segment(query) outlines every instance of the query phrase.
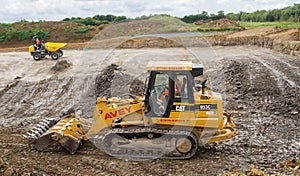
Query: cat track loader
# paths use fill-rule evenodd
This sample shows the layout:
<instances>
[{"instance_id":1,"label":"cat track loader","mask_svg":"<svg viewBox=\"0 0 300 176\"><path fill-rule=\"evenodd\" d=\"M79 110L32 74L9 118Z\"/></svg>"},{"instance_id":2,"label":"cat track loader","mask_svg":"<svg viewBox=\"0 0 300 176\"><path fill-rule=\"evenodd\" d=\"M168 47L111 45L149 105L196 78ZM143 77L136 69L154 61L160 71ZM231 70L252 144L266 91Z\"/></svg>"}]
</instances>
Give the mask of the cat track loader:
<instances>
[{"instance_id":1,"label":"cat track loader","mask_svg":"<svg viewBox=\"0 0 300 176\"><path fill-rule=\"evenodd\" d=\"M231 115L223 111L222 104L222 99L220 95L211 91L205 89L205 81L200 85L195 85L195 78L203 74L203 69L202 65L189 62L150 62L147 67L149 74L145 94L138 96L128 94L118 98L114 97L110 98L102 97L97 98L97 103L94 109L94 122L91 126L87 125L86 121L74 114L60 119L46 119L31 130L24 136L31 141L37 150L42 151L53 142L57 142L72 154L74 154L83 141L88 140L107 154L115 157L144 159L153 158L184 159L191 158L197 151L198 147L210 143L226 140L236 135L235 126Z\"/></svg>"}]
</instances>

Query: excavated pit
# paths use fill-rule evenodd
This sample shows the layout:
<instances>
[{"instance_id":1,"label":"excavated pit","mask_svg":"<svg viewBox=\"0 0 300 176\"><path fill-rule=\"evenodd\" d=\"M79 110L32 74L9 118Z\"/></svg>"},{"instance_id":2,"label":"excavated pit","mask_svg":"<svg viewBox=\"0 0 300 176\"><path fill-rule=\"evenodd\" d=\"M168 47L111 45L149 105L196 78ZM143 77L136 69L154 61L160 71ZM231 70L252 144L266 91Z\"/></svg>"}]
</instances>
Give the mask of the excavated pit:
<instances>
[{"instance_id":1,"label":"excavated pit","mask_svg":"<svg viewBox=\"0 0 300 176\"><path fill-rule=\"evenodd\" d=\"M52 147L43 152L38 152L23 139L22 135L42 119L48 117L58 117L67 112L82 110L81 116L89 118L93 112L88 112L95 104L91 105L87 103L78 104L74 99L84 97L90 102L95 102L96 96L108 96L120 94L122 89L134 94L139 94L143 92L143 79L138 79L127 73L117 59L111 59L104 68L91 78L91 87L87 86L87 94L80 96L74 89L76 82L72 74L73 69L76 65L75 55L66 57L67 62L74 64L54 73L50 69L56 64L52 61L42 61L37 63L30 59L19 60L23 53L8 54L1 58L4 64L16 64L17 69L7 70L11 73L1 84L7 84L1 91L0 98L0 133L0 174L7 175L29 174L34 175L67 175L71 173L75 175L140 175L146 173L150 175L215 175L236 170L245 171L253 164L258 168L262 168L265 173L273 174L279 172L291 175L293 171L285 172L283 168L277 168L278 164L291 158L299 161L300 157L299 129L300 83L300 60L291 56L260 48L250 47L215 47L217 57L209 58L204 62L205 74L211 88L215 91L222 92L225 105L224 109L233 115L238 135L227 141L201 147L195 157L189 160L164 160L158 159L142 162L120 160L108 156L88 142L83 144L75 155L70 155L63 149L58 146ZM33 68L30 70L25 70L23 75L15 71L19 68L18 64ZM123 60L130 59L129 56L122 54L128 50L115 50L120 55L124 56ZM28 78L31 73L37 73L34 80ZM130 50L130 52L142 53L146 50ZM139 67L138 63L135 67Z\"/></svg>"}]
</instances>

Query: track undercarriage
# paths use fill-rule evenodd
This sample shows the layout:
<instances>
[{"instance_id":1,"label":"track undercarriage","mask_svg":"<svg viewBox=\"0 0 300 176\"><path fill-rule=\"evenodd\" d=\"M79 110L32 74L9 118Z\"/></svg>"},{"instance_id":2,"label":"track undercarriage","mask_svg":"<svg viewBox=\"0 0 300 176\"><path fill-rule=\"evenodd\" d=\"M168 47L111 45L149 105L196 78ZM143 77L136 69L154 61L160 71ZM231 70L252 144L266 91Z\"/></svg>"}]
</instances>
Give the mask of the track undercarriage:
<instances>
[{"instance_id":1,"label":"track undercarriage","mask_svg":"<svg viewBox=\"0 0 300 176\"><path fill-rule=\"evenodd\" d=\"M196 153L198 146L198 141L196 136L193 132L186 130L187 131L171 129L164 129L149 127L134 127L132 128L115 128L111 129L107 128L103 130L92 138L89 139L104 152L112 156L120 158L141 159L167 158L168 159L187 159L192 157Z\"/></svg>"}]
</instances>

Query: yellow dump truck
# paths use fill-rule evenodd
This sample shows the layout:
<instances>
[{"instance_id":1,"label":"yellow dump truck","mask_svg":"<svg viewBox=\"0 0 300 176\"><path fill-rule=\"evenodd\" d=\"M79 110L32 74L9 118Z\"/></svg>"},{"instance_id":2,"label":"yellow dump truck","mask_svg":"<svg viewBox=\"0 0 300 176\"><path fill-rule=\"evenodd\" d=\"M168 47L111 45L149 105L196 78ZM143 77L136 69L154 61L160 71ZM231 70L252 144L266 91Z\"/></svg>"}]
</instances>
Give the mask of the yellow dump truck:
<instances>
[{"instance_id":1,"label":"yellow dump truck","mask_svg":"<svg viewBox=\"0 0 300 176\"><path fill-rule=\"evenodd\" d=\"M68 44L66 43L60 43L52 42L48 42L46 43L41 43L39 47L33 45L29 46L29 52L33 59L37 61L43 58L47 55L52 56L50 57L54 60L57 60L58 58L63 56L63 53L62 48L66 46Z\"/></svg>"}]
</instances>

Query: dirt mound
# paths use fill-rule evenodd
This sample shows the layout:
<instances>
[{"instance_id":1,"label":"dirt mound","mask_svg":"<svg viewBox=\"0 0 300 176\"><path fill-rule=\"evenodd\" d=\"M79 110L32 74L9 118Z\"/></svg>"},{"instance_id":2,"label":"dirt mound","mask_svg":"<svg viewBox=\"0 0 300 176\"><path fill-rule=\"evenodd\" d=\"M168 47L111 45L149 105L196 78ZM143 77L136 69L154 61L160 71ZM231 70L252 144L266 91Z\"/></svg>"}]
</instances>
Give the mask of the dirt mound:
<instances>
[{"instance_id":1,"label":"dirt mound","mask_svg":"<svg viewBox=\"0 0 300 176\"><path fill-rule=\"evenodd\" d=\"M210 29L219 28L235 28L242 29L241 25L237 22L233 20L225 18L217 20L214 21L209 19L210 20L203 20L193 23L199 27L204 28Z\"/></svg>"},{"instance_id":2,"label":"dirt mound","mask_svg":"<svg viewBox=\"0 0 300 176\"><path fill-rule=\"evenodd\" d=\"M242 31L235 32L228 35L228 37L238 37L255 36L259 36L273 34L275 33L279 33L285 30L275 27L265 27L263 28L257 28L249 29Z\"/></svg>"},{"instance_id":3,"label":"dirt mound","mask_svg":"<svg viewBox=\"0 0 300 176\"><path fill-rule=\"evenodd\" d=\"M106 39L118 37L123 36L130 36L146 34L156 34L165 33L182 32L195 31L195 29L190 25L185 23L180 20L173 17L163 16L154 16L149 19L141 20L134 20L132 21L119 23L111 25L102 30L96 37L98 39Z\"/></svg>"},{"instance_id":4,"label":"dirt mound","mask_svg":"<svg viewBox=\"0 0 300 176\"><path fill-rule=\"evenodd\" d=\"M299 29L291 29L269 28L264 28L262 29L251 29L239 32L223 35L217 35L213 36L205 37L212 45L228 46L237 45L254 45L271 49L273 49L276 51L292 55L300 58L300 33Z\"/></svg>"},{"instance_id":5,"label":"dirt mound","mask_svg":"<svg viewBox=\"0 0 300 176\"><path fill-rule=\"evenodd\" d=\"M296 141L293 141L294 138L297 132L294 131L295 127L293 123L300 123L295 121L299 116L298 107L300 103L298 87L300 79L295 77L291 76L292 72L288 71L281 67L285 63L275 62L271 59L266 57L253 58L249 59L240 59L237 61L230 61L225 72L225 76L228 80L227 89L227 102L231 102L226 107L232 110L241 111L246 110L246 114L241 113L241 114L235 116L240 116L240 121L249 121L248 125L245 124L239 127L242 134L245 129L256 129L256 132L248 132L248 136L244 138L242 137L237 145L243 145L243 140L250 146L253 154L257 153L253 147L257 147L258 151L264 146L269 146L267 151L274 151L271 153L265 153L265 152L258 154L265 157L255 157L260 167L264 166L273 162L280 163L281 161L280 157L273 155L280 152L279 148L284 148L279 143L285 143L286 145L286 154L280 156L287 158L299 157L294 152L300 149ZM280 138L276 137L274 131L280 132ZM291 140L289 144L283 141ZM251 120L246 118L246 116L253 118ZM277 149L273 148L275 146L279 147ZM244 122L236 122L240 124ZM295 82L291 81L292 78Z\"/></svg>"},{"instance_id":6,"label":"dirt mound","mask_svg":"<svg viewBox=\"0 0 300 176\"><path fill-rule=\"evenodd\" d=\"M97 76L95 80L95 91L96 97L102 97L106 96L107 97L111 97L111 87L115 72L115 71L119 70L119 66L114 64L112 64L105 69L99 74Z\"/></svg>"},{"instance_id":7,"label":"dirt mound","mask_svg":"<svg viewBox=\"0 0 300 176\"><path fill-rule=\"evenodd\" d=\"M65 70L71 67L73 65L66 60L60 60L56 62L56 64L50 69L54 72L60 72Z\"/></svg>"},{"instance_id":8,"label":"dirt mound","mask_svg":"<svg viewBox=\"0 0 300 176\"><path fill-rule=\"evenodd\" d=\"M97 76L95 80L95 93L96 97L109 97L121 95L128 93L136 95L140 95L143 93L144 83L130 75L122 73L121 67L115 64L112 64L106 68L99 74Z\"/></svg>"},{"instance_id":9,"label":"dirt mound","mask_svg":"<svg viewBox=\"0 0 300 176\"><path fill-rule=\"evenodd\" d=\"M300 79L295 77L286 76L284 73L293 74L289 71L277 70L282 64L273 61L268 58L258 58L254 57L248 60L245 58L238 60L232 60L224 67L222 72L225 74L226 84L226 89L227 95L233 95L232 97L228 97L232 102L241 100L246 99L253 100L253 102L259 101L255 104L250 104L246 107L253 107L253 109L261 108L262 104L267 103L267 111L272 114L277 115L281 114L286 117L293 118L297 117L299 112L298 112L297 108L300 103L299 97L300 93L297 90L297 86L300 81ZM239 110L237 109L242 108L241 104L232 103L229 108ZM256 114L256 111L252 112ZM266 77L268 79L266 82Z\"/></svg>"},{"instance_id":10,"label":"dirt mound","mask_svg":"<svg viewBox=\"0 0 300 176\"><path fill-rule=\"evenodd\" d=\"M156 47L161 48L182 47L182 45L172 40L160 37L139 37L141 38L136 38L130 39L124 42L117 47L118 48L141 48L145 47L156 48Z\"/></svg>"}]
</instances>

